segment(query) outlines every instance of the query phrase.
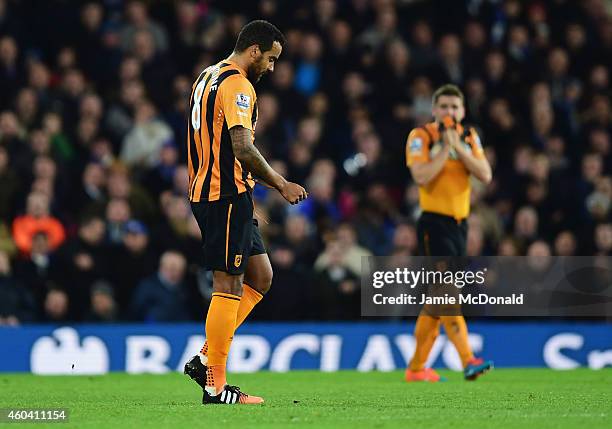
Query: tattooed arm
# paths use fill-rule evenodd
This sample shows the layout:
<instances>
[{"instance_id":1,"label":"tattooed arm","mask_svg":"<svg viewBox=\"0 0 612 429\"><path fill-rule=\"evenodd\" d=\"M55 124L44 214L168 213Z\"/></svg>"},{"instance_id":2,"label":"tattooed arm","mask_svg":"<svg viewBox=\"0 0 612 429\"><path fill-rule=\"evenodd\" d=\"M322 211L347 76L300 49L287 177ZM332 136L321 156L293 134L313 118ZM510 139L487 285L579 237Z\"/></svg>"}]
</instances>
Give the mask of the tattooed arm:
<instances>
[{"instance_id":1,"label":"tattooed arm","mask_svg":"<svg viewBox=\"0 0 612 429\"><path fill-rule=\"evenodd\" d=\"M231 137L234 156L238 159L245 168L278 190L284 198L291 203L294 204L306 198L308 193L299 185L289 182L272 168L258 150L252 143L252 131L241 126L234 126L229 131Z\"/></svg>"},{"instance_id":2,"label":"tattooed arm","mask_svg":"<svg viewBox=\"0 0 612 429\"><path fill-rule=\"evenodd\" d=\"M281 175L274 171L252 142L252 131L241 126L235 126L229 130L232 142L232 146L234 155L246 169L262 179L275 188L280 190L287 181Z\"/></svg>"}]
</instances>

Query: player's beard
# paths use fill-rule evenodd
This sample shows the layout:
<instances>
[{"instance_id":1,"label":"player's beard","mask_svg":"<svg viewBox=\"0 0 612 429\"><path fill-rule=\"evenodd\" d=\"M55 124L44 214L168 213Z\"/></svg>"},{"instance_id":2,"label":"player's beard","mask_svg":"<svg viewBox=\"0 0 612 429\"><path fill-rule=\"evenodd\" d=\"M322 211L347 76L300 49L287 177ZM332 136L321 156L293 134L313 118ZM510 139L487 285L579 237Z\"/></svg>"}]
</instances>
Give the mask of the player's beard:
<instances>
[{"instance_id":1,"label":"player's beard","mask_svg":"<svg viewBox=\"0 0 612 429\"><path fill-rule=\"evenodd\" d=\"M253 84L257 83L260 78L260 77L256 71L257 70L251 69L248 70L247 75L248 80Z\"/></svg>"},{"instance_id":2,"label":"player's beard","mask_svg":"<svg viewBox=\"0 0 612 429\"><path fill-rule=\"evenodd\" d=\"M265 68L263 71L259 68L259 64L258 63L254 63L247 71L247 77L249 81L253 84L257 83L265 73Z\"/></svg>"}]
</instances>

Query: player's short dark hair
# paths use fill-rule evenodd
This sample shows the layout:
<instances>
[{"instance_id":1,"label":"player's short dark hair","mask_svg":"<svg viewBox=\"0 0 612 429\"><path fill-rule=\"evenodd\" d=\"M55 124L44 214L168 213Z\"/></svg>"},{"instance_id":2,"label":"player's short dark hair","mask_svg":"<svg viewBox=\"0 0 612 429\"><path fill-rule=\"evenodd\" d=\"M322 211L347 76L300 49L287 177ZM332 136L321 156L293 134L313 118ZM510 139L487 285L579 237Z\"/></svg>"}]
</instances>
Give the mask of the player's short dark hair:
<instances>
[{"instance_id":1,"label":"player's short dark hair","mask_svg":"<svg viewBox=\"0 0 612 429\"><path fill-rule=\"evenodd\" d=\"M243 27L240 32L233 51L238 53L242 52L252 45L257 44L262 53L270 50L274 42L279 42L282 47L286 44L286 38L278 28L269 22L262 20L256 20L250 22Z\"/></svg>"},{"instance_id":2,"label":"player's short dark hair","mask_svg":"<svg viewBox=\"0 0 612 429\"><path fill-rule=\"evenodd\" d=\"M460 98L463 104L465 102L465 98L463 93L457 85L451 84L446 84L436 89L432 97L432 103L435 105L441 96L455 96Z\"/></svg>"}]
</instances>

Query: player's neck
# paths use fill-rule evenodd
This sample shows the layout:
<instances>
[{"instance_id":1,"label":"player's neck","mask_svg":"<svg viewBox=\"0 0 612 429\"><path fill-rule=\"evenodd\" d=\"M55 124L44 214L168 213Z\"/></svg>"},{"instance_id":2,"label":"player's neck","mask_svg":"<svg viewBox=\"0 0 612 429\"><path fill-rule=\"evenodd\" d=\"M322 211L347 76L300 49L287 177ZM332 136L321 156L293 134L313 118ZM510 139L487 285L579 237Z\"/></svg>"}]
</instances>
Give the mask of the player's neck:
<instances>
[{"instance_id":1,"label":"player's neck","mask_svg":"<svg viewBox=\"0 0 612 429\"><path fill-rule=\"evenodd\" d=\"M228 60L238 65L246 74L246 70L248 70L248 59L246 58L241 54L233 52L227 59Z\"/></svg>"}]
</instances>

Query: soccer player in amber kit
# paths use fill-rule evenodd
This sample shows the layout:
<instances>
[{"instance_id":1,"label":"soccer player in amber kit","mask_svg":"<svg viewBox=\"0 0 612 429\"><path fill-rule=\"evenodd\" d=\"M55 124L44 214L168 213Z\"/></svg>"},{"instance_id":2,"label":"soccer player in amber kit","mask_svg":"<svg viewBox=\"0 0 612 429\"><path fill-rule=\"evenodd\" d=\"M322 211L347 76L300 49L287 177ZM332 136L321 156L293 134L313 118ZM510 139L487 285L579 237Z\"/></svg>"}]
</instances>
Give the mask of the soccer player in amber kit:
<instances>
[{"instance_id":1,"label":"soccer player in amber kit","mask_svg":"<svg viewBox=\"0 0 612 429\"><path fill-rule=\"evenodd\" d=\"M265 73L272 72L286 42L283 34L271 23L259 20L248 23L240 32L233 53L226 59L205 69L194 82L190 102L190 116L188 120L188 141L189 197L194 215L202 232L205 267L213 271L213 293L206 320L206 342L200 352L185 365L185 372L203 388L203 403L234 404L256 404L264 402L262 398L241 392L238 387L228 385L226 379L226 361L235 329L241 324L271 286L272 270L253 212L252 190L254 185L252 174L279 191L288 202L295 204L308 197L305 189L299 185L288 181L272 169L254 145L254 132L257 120L257 97L253 86Z\"/></svg>"},{"instance_id":2,"label":"soccer player in amber kit","mask_svg":"<svg viewBox=\"0 0 612 429\"><path fill-rule=\"evenodd\" d=\"M419 201L422 211L417 226L419 253L424 256L440 256L457 257L466 256L467 223L470 207L470 175L485 183L490 183L492 175L491 168L484 154L479 136L473 128L464 129L461 123L465 116L464 95L457 86L448 84L437 89L434 94L432 112L434 121L410 131L406 145L406 161L414 180L419 186ZM444 325L447 335L459 353L464 370L464 379L473 380L492 367L492 362L474 357L468 341L468 332L465 320L461 314L443 315L425 306L417 319L415 330L416 349L405 375L406 381L440 381L442 377L434 370L424 366L439 331L440 323Z\"/></svg>"}]
</instances>

